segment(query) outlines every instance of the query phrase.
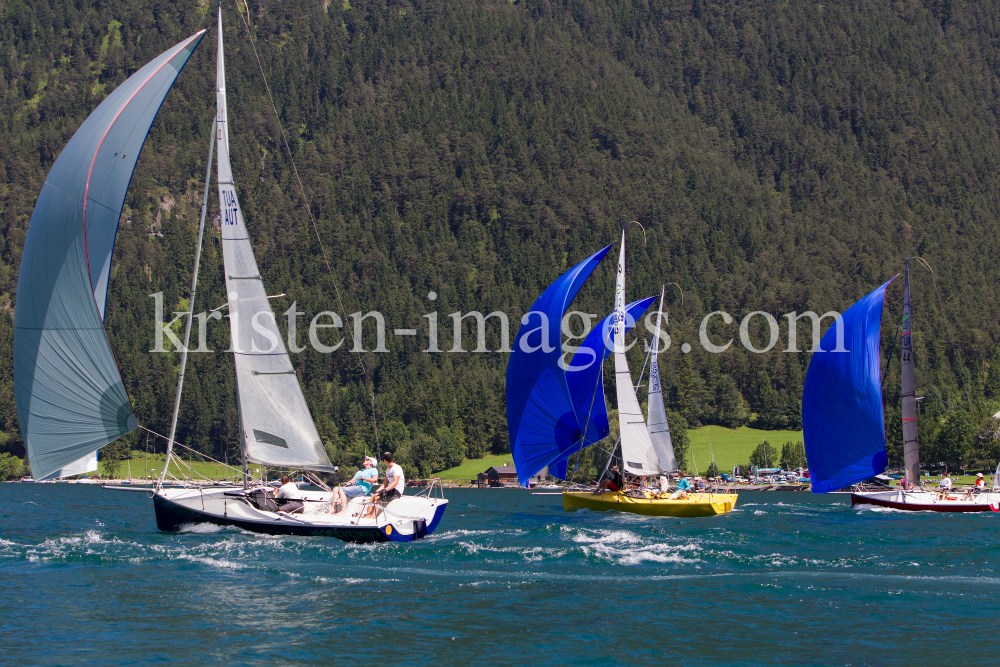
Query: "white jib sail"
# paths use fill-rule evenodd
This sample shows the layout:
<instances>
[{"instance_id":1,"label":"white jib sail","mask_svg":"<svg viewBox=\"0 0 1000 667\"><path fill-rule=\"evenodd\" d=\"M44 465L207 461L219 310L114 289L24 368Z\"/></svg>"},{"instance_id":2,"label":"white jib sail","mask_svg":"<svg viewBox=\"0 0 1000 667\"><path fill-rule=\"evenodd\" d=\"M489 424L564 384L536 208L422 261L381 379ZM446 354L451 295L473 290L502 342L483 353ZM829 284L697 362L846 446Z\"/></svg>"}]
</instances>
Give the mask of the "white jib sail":
<instances>
[{"instance_id":1,"label":"white jib sail","mask_svg":"<svg viewBox=\"0 0 1000 667\"><path fill-rule=\"evenodd\" d=\"M662 469L666 471L676 470L677 466L665 410L657 358L659 347L661 325L663 309L664 291L661 287L661 299L657 318L652 351L650 357L650 373L648 399L648 428L651 442Z\"/></svg>"},{"instance_id":2,"label":"white jib sail","mask_svg":"<svg viewBox=\"0 0 1000 667\"><path fill-rule=\"evenodd\" d=\"M217 117L218 182L221 213L221 231L233 350L235 359L238 398L241 416L243 445L249 462L270 466L323 470L331 467L279 331L261 279L233 182L229 147L221 13L220 7L218 19Z\"/></svg>"},{"instance_id":3,"label":"white jib sail","mask_svg":"<svg viewBox=\"0 0 1000 667\"><path fill-rule=\"evenodd\" d=\"M616 283L614 319L614 351L620 431L624 470L635 475L648 475L659 474L661 470L635 391L626 359L624 338L625 326L624 272L625 238L623 231Z\"/></svg>"}]
</instances>

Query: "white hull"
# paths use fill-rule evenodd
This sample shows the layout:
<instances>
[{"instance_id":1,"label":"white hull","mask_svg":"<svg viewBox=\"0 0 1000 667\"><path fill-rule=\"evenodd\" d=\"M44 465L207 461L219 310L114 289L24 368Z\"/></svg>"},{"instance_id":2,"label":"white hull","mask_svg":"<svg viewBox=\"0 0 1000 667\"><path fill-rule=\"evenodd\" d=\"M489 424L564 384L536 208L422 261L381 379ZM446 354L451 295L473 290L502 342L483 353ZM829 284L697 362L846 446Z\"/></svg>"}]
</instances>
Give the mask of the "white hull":
<instances>
[{"instance_id":1,"label":"white hull","mask_svg":"<svg viewBox=\"0 0 1000 667\"><path fill-rule=\"evenodd\" d=\"M363 542L386 541L415 541L433 532L447 507L447 499L421 496L403 496L379 508L374 518L365 517L371 505L368 497L351 499L344 511L336 514L329 513L331 492L301 491L306 511L294 515L257 509L242 489L208 488L204 489L162 489L154 495L157 523L161 530L174 531L185 525L208 522L220 525L233 525L250 531L272 534L332 536L349 541Z\"/></svg>"},{"instance_id":2,"label":"white hull","mask_svg":"<svg viewBox=\"0 0 1000 667\"><path fill-rule=\"evenodd\" d=\"M973 512L1000 511L1000 492L983 492L977 495L968 495L963 492L953 492L940 497L938 493L927 491L904 491L900 489L891 491L863 492L855 492L851 494L852 506L868 504L908 511L961 512Z\"/></svg>"}]
</instances>

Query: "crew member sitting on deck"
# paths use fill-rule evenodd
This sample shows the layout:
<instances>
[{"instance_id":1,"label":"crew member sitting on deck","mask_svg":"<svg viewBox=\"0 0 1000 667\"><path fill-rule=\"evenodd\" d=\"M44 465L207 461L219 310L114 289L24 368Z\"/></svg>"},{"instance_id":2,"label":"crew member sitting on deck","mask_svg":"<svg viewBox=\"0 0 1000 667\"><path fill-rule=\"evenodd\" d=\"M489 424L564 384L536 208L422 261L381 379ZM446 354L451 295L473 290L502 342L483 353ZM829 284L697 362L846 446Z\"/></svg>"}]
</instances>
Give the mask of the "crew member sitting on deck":
<instances>
[{"instance_id":1,"label":"crew member sitting on deck","mask_svg":"<svg viewBox=\"0 0 1000 667\"><path fill-rule=\"evenodd\" d=\"M376 501L381 501L383 506L387 504L391 501L402 496L405 485L405 478L401 467L394 462L392 453L386 451L383 455L383 461L386 466L386 481L376 491L372 496L372 505L367 515L368 519L374 517L377 511Z\"/></svg>"},{"instance_id":2,"label":"crew member sitting on deck","mask_svg":"<svg viewBox=\"0 0 1000 667\"><path fill-rule=\"evenodd\" d=\"M602 493L605 489L615 492L621 491L624 486L622 476L617 465L615 465L605 474L604 478L592 493L594 495Z\"/></svg>"},{"instance_id":3,"label":"crew member sitting on deck","mask_svg":"<svg viewBox=\"0 0 1000 667\"><path fill-rule=\"evenodd\" d=\"M357 472L346 486L334 488L330 511L332 513L340 513L345 509L349 499L369 494L378 477L377 461L374 457L366 456L363 463L363 469Z\"/></svg>"},{"instance_id":4,"label":"crew member sitting on deck","mask_svg":"<svg viewBox=\"0 0 1000 667\"><path fill-rule=\"evenodd\" d=\"M677 489L670 497L671 500L683 498L686 499L689 497L687 492L691 489L690 484L682 471L681 471Z\"/></svg>"},{"instance_id":5,"label":"crew member sitting on deck","mask_svg":"<svg viewBox=\"0 0 1000 667\"><path fill-rule=\"evenodd\" d=\"M402 468L399 464L394 463L393 453L388 452L383 453L383 461L386 466L386 482L380 486L375 495L385 502L401 497L405 488L405 479Z\"/></svg>"},{"instance_id":6,"label":"crew member sitting on deck","mask_svg":"<svg viewBox=\"0 0 1000 667\"><path fill-rule=\"evenodd\" d=\"M278 506L279 511L287 513L301 513L304 507L301 494L296 484L290 480L289 475L282 475L281 480L282 486L275 491L275 500Z\"/></svg>"},{"instance_id":7,"label":"crew member sitting on deck","mask_svg":"<svg viewBox=\"0 0 1000 667\"><path fill-rule=\"evenodd\" d=\"M941 481L939 483L939 490L938 494L940 499L945 499L950 492L952 488L952 481L946 472L943 473Z\"/></svg>"},{"instance_id":8,"label":"crew member sitting on deck","mask_svg":"<svg viewBox=\"0 0 1000 667\"><path fill-rule=\"evenodd\" d=\"M669 478L665 475L661 475L659 478L659 492L656 496L660 498L664 498L668 496L669 492Z\"/></svg>"},{"instance_id":9,"label":"crew member sitting on deck","mask_svg":"<svg viewBox=\"0 0 1000 667\"><path fill-rule=\"evenodd\" d=\"M978 492L982 492L985 488L985 481L983 473L978 473L976 481L974 485L974 491Z\"/></svg>"}]
</instances>

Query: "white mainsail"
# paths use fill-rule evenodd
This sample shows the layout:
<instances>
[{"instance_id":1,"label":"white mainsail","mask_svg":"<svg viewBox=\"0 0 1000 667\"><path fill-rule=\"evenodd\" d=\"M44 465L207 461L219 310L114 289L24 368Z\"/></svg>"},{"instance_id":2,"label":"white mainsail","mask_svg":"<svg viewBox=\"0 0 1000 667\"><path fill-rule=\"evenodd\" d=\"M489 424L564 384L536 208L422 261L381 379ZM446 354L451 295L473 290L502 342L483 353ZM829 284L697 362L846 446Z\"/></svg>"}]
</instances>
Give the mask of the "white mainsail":
<instances>
[{"instance_id":1,"label":"white mainsail","mask_svg":"<svg viewBox=\"0 0 1000 667\"><path fill-rule=\"evenodd\" d=\"M332 470L328 456L322 444L280 334L261 279L235 189L230 162L221 12L218 8L217 120L218 180L221 215L221 232L231 328L244 451L249 462L269 466Z\"/></svg>"},{"instance_id":2,"label":"white mainsail","mask_svg":"<svg viewBox=\"0 0 1000 667\"><path fill-rule=\"evenodd\" d=\"M664 288L661 286L661 299L657 318L650 364L650 381L648 396L648 429L651 442L662 469L666 471L676 470L677 466L665 410L657 358L659 350L660 331L663 311Z\"/></svg>"},{"instance_id":3,"label":"white mainsail","mask_svg":"<svg viewBox=\"0 0 1000 667\"><path fill-rule=\"evenodd\" d=\"M625 237L623 229L617 276L614 309L614 349L616 381L622 453L624 470L635 475L649 475L661 473L660 464L651 442L650 435L637 398L626 359L624 339L626 326L625 325L624 273L625 269Z\"/></svg>"}]
</instances>

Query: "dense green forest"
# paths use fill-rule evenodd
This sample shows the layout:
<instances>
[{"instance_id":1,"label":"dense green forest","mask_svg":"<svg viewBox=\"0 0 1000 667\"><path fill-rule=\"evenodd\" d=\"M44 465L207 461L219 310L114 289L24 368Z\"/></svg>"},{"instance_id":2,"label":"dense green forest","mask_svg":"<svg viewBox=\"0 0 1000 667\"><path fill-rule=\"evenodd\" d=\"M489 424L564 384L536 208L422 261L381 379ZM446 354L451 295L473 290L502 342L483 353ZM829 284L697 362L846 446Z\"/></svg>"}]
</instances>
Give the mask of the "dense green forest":
<instances>
[{"instance_id":1,"label":"dense green forest","mask_svg":"<svg viewBox=\"0 0 1000 667\"><path fill-rule=\"evenodd\" d=\"M677 282L685 296L668 290L670 346L660 360L678 437L681 423L796 427L810 344L806 322L799 322L799 352L786 352L784 312L841 310L902 269L904 257L923 256L936 272L913 267L914 339L923 459L985 465L1000 457L1000 431L988 416L1000 408L1000 361L995 231L1000 205L1000 3L957 0L832 3L638 0L389 0L247 0L249 24L333 272L328 274L240 14L228 0L224 7L234 174L261 270L279 314L295 303L299 311L383 312L389 327L419 327L417 338L388 337L389 353L307 352L293 356L321 434L335 463L356 465L365 450L394 449L423 476L469 456L508 450L504 394L505 354L451 353L451 312L504 311L512 329L540 292L567 268L617 238L622 221L639 220L647 232L629 231L627 298L658 294L662 283ZM0 304L0 441L8 453L23 454L14 405L11 350L13 305L20 255L35 199L50 166L81 121L115 86L164 49L216 20L209 0L3 0L0 4ZM175 311L186 304L214 103L215 35L210 31L168 95L140 158L122 216L108 298L107 326L141 425L164 433L170 418L179 354L153 354L155 292ZM211 325L207 337L214 354L192 354L178 440L217 457L237 455L234 379L226 325ZM714 319L713 338L737 340L724 354L709 354L697 343L700 320L714 310L773 313L781 323L781 342L765 354L748 353L731 326ZM225 303L217 209L213 194L197 312ZM614 280L613 256L594 275L573 306L602 316L610 310ZM885 373L887 431L892 462L900 458L898 354ZM887 291L882 357L887 362L901 308L901 279ZM441 353L427 353L426 314L438 311ZM767 340L763 317L756 317L753 340ZM142 449L147 442L135 433L120 446ZM639 344L630 353L636 371L645 357ZM486 343L495 351L501 342L492 324Z\"/></svg>"}]
</instances>

